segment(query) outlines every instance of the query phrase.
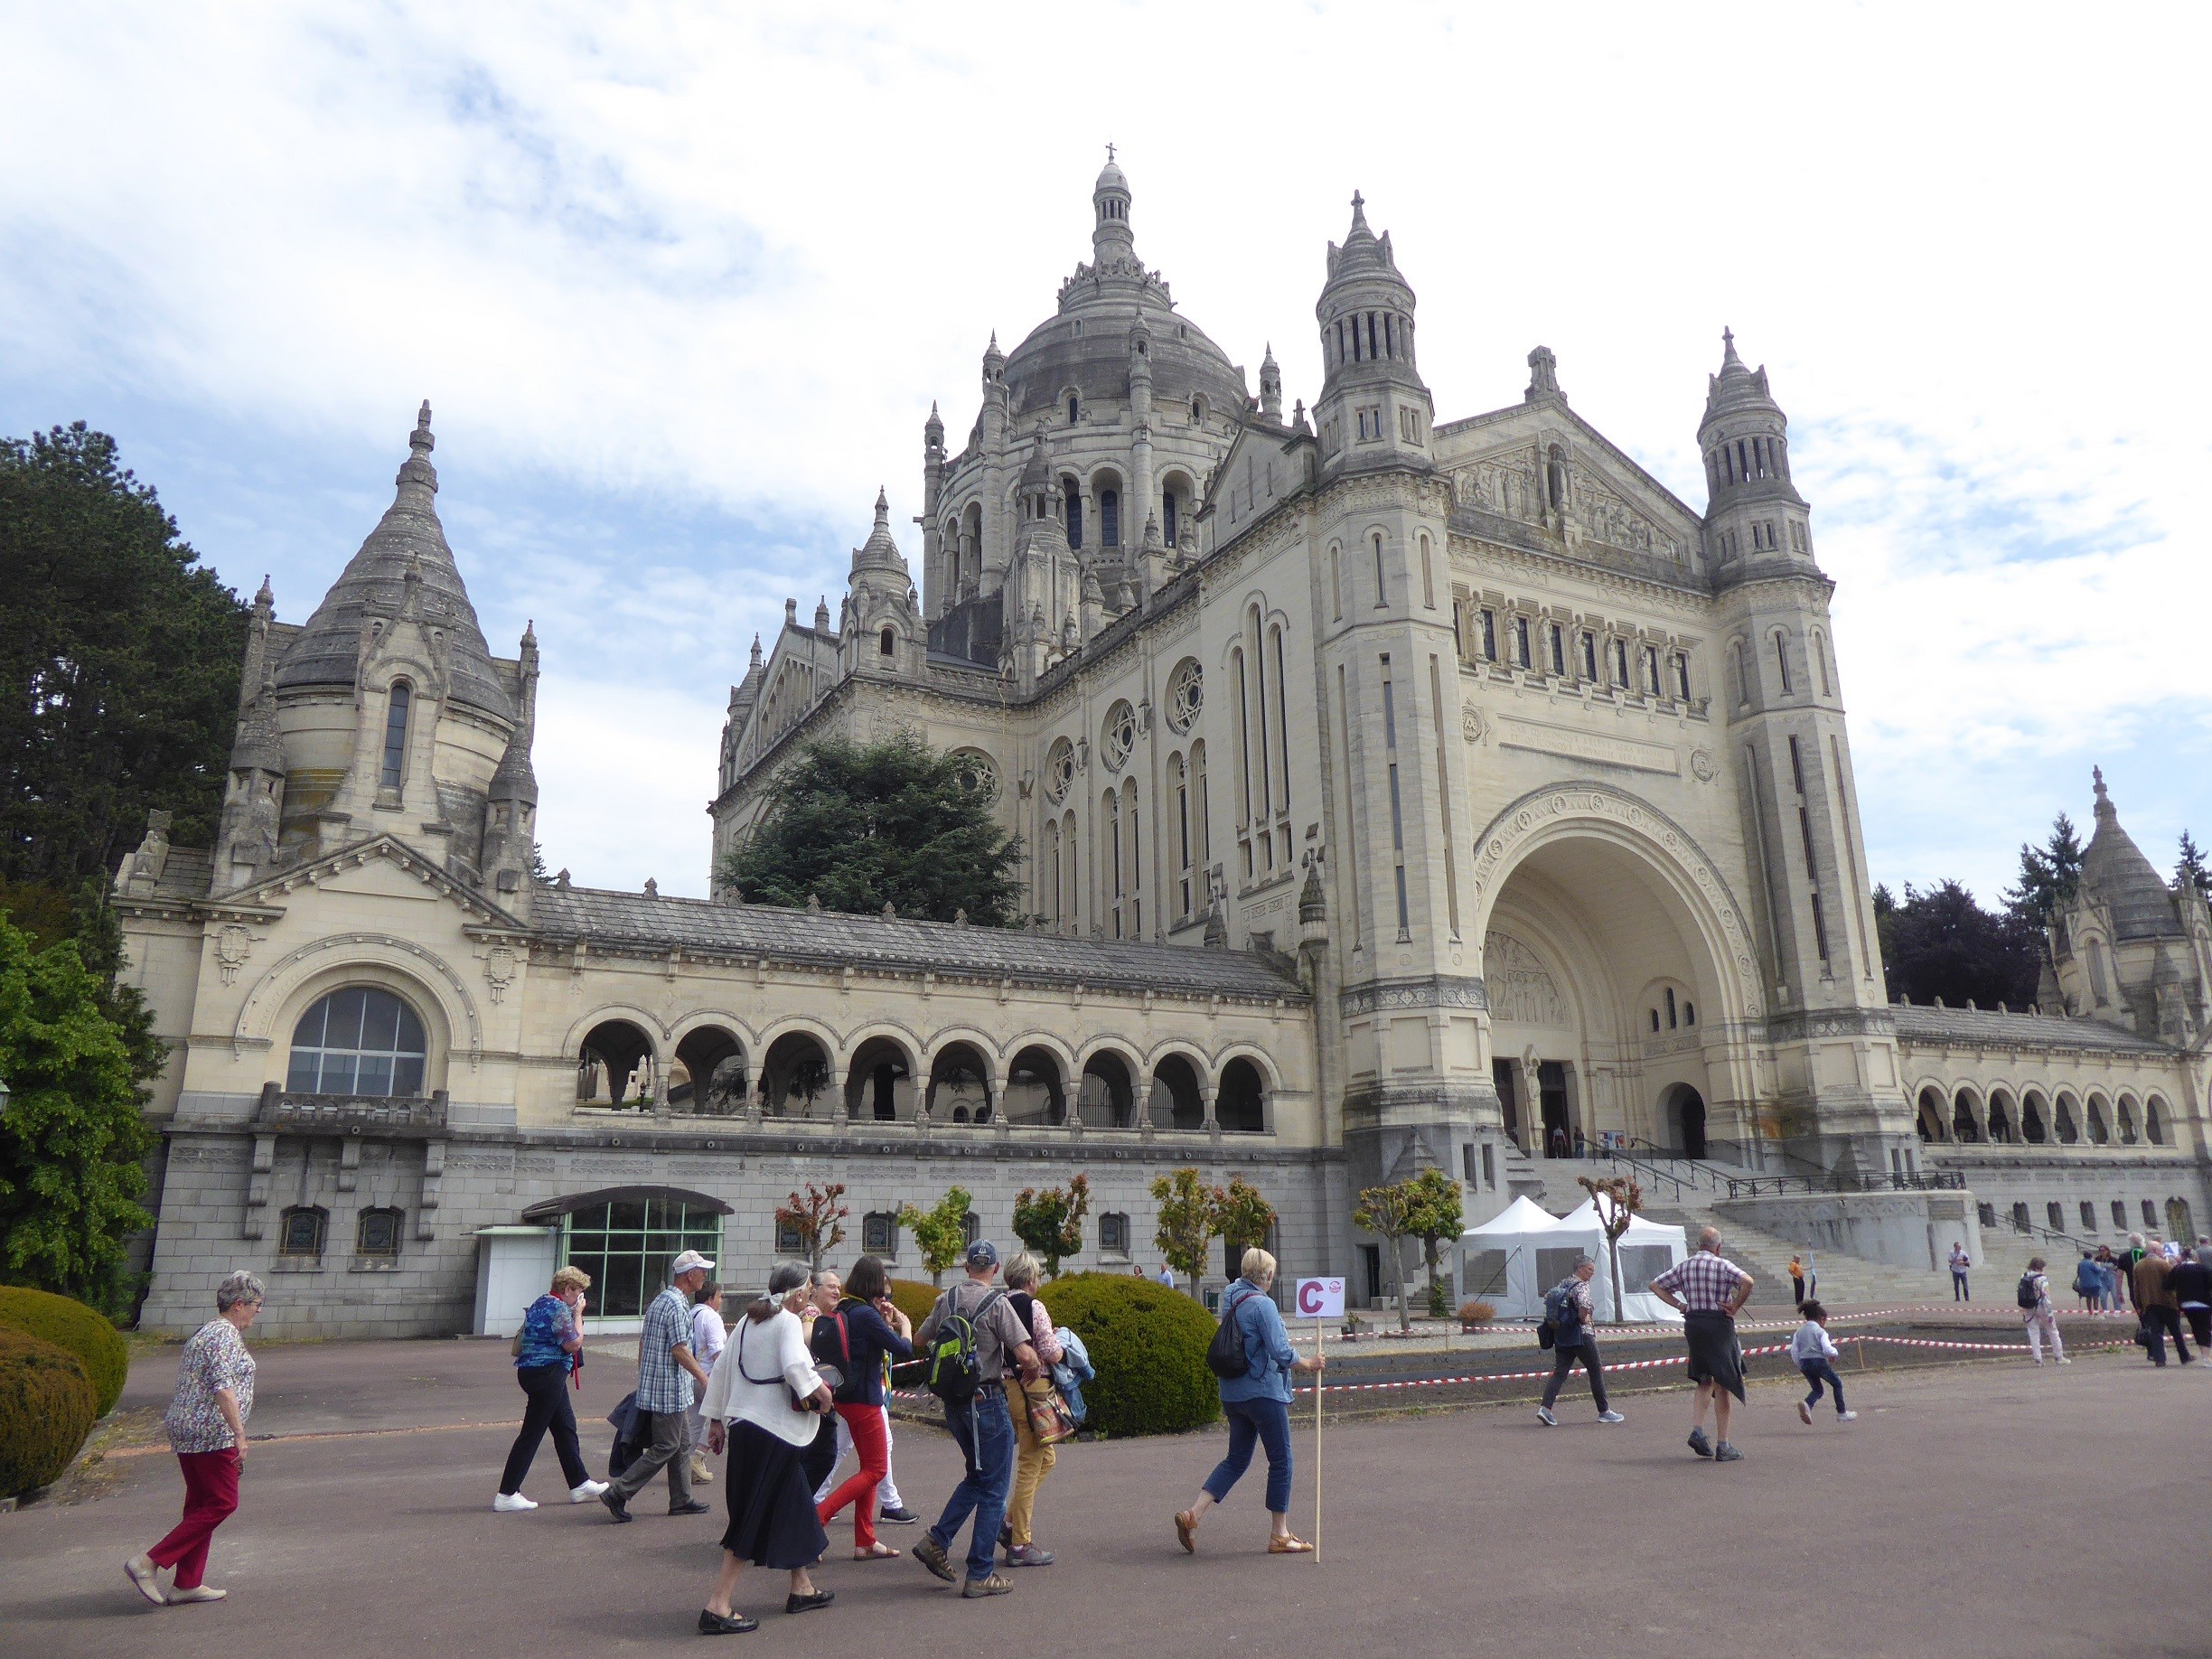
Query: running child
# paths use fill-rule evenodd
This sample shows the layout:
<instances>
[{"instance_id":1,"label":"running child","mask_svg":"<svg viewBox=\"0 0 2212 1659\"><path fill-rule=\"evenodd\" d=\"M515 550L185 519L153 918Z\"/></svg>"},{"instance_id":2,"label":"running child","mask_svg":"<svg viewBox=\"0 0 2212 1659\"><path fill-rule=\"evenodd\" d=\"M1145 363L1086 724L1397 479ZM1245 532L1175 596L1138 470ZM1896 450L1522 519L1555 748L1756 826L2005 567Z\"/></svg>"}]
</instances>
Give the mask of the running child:
<instances>
[{"instance_id":1,"label":"running child","mask_svg":"<svg viewBox=\"0 0 2212 1659\"><path fill-rule=\"evenodd\" d=\"M1842 1383L1832 1364L1840 1353L1826 1329L1828 1313L1817 1299L1807 1299L1801 1308L1804 1320L1791 1340L1791 1356L1811 1385L1811 1392L1796 1406L1801 1421L1809 1425L1813 1420L1811 1407L1823 1398L1823 1384L1832 1390L1838 1422L1855 1421L1856 1413L1846 1409Z\"/></svg>"}]
</instances>

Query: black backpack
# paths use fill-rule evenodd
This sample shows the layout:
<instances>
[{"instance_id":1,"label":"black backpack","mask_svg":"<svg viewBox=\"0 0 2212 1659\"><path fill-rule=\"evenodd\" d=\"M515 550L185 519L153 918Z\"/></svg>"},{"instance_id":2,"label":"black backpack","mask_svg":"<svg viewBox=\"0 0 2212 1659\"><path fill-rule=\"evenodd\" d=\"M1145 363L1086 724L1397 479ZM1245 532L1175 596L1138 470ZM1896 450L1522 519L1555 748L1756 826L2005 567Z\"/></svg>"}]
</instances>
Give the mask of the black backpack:
<instances>
[{"instance_id":1,"label":"black backpack","mask_svg":"<svg viewBox=\"0 0 2212 1659\"><path fill-rule=\"evenodd\" d=\"M945 1310L923 1357L925 1385L947 1407L964 1406L972 1401L981 1386L980 1364L976 1344L976 1324L1008 1293L1000 1288L992 1289L969 1315L961 1313L954 1299L958 1290L946 1291L941 1302Z\"/></svg>"},{"instance_id":2,"label":"black backpack","mask_svg":"<svg viewBox=\"0 0 2212 1659\"><path fill-rule=\"evenodd\" d=\"M1569 1335L1578 1329L1580 1322L1578 1307L1573 1294L1574 1281L1571 1277L1547 1292L1545 1298L1545 1322L1553 1327L1555 1342L1559 1336Z\"/></svg>"},{"instance_id":3,"label":"black backpack","mask_svg":"<svg viewBox=\"0 0 2212 1659\"><path fill-rule=\"evenodd\" d=\"M1210 1371L1219 1379L1234 1380L1247 1376L1250 1367L1244 1335L1235 1322L1235 1311L1247 1298L1239 1298L1233 1301L1224 1295L1221 1322L1206 1351L1206 1363Z\"/></svg>"},{"instance_id":4,"label":"black backpack","mask_svg":"<svg viewBox=\"0 0 2212 1659\"><path fill-rule=\"evenodd\" d=\"M2024 1310L2032 1310L2039 1307L2041 1299L2033 1272L2027 1272L2022 1275L2016 1290L2016 1299L2019 1307Z\"/></svg>"}]
</instances>

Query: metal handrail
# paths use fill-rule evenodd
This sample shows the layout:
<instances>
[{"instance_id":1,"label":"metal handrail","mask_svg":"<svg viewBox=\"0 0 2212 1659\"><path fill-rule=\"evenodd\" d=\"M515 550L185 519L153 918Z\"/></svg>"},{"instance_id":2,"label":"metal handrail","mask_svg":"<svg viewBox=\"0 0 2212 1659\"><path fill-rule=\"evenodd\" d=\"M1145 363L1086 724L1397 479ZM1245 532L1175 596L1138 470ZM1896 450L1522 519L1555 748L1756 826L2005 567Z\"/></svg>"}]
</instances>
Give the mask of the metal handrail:
<instances>
[{"instance_id":1,"label":"metal handrail","mask_svg":"<svg viewBox=\"0 0 2212 1659\"><path fill-rule=\"evenodd\" d=\"M1824 1171L1818 1177L1788 1175L1728 1178L1727 1185L1729 1198L1787 1195L1793 1193L1823 1194L1964 1190L1964 1180L1957 1172L1923 1171L1881 1175Z\"/></svg>"}]
</instances>

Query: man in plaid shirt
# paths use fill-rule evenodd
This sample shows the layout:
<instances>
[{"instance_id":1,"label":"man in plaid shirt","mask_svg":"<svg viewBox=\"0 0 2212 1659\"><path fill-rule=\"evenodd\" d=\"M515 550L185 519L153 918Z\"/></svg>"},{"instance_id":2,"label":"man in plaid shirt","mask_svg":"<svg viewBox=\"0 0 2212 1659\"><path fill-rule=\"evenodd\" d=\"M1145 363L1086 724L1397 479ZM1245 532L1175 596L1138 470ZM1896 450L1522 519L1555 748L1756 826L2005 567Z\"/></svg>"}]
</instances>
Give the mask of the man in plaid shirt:
<instances>
[{"instance_id":1,"label":"man in plaid shirt","mask_svg":"<svg viewBox=\"0 0 2212 1659\"><path fill-rule=\"evenodd\" d=\"M687 1414L693 1399L687 1373L704 1388L708 1375L692 1353L693 1335L691 1310L694 1296L715 1265L697 1251L686 1250L672 1263L671 1282L648 1308L640 1335L639 1379L634 1405L651 1439L629 1465L600 1497L618 1523L633 1519L625 1505L662 1467L667 1470L671 1515L705 1514L709 1506L692 1498L690 1488L690 1438Z\"/></svg>"},{"instance_id":2,"label":"man in plaid shirt","mask_svg":"<svg viewBox=\"0 0 2212 1659\"><path fill-rule=\"evenodd\" d=\"M1739 1401L1744 1398L1740 1352L1735 1336L1735 1317L1750 1296L1754 1281L1749 1274L1720 1255L1719 1230L1708 1226L1701 1231L1698 1251L1650 1282L1648 1289L1685 1316L1685 1335L1689 1349L1689 1376L1696 1385L1693 1426L1687 1443L1698 1456L1721 1461L1739 1460L1743 1455L1728 1440L1731 1394ZM1718 1443L1709 1442L1703 1426L1709 1409L1714 1412Z\"/></svg>"}]
</instances>

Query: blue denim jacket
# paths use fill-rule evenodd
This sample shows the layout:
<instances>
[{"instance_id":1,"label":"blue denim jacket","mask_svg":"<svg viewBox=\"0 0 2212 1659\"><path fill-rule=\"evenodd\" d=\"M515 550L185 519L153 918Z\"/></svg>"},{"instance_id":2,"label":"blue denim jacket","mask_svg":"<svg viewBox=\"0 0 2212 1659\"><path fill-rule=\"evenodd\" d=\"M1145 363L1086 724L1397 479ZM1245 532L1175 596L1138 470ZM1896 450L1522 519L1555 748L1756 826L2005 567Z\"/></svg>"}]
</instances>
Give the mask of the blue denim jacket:
<instances>
[{"instance_id":1,"label":"blue denim jacket","mask_svg":"<svg viewBox=\"0 0 2212 1659\"><path fill-rule=\"evenodd\" d=\"M1220 1395L1224 1404L1263 1398L1289 1403L1291 1369L1297 1357L1274 1302L1249 1281L1239 1279L1223 1295L1235 1299L1231 1315L1244 1339L1248 1370L1242 1377L1219 1380Z\"/></svg>"}]
</instances>

